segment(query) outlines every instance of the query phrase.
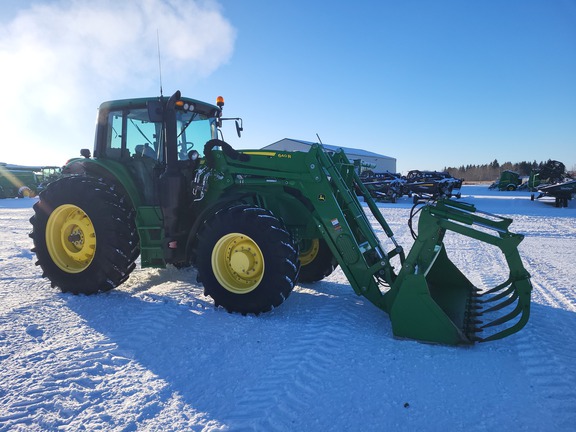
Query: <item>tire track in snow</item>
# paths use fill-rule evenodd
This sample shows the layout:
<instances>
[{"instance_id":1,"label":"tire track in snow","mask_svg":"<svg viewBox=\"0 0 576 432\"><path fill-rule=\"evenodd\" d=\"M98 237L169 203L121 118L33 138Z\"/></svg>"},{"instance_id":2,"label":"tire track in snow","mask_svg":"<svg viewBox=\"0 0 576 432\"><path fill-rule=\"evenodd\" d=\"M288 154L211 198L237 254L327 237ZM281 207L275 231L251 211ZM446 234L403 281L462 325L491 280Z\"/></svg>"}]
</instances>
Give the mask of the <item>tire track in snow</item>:
<instances>
[{"instance_id":1,"label":"tire track in snow","mask_svg":"<svg viewBox=\"0 0 576 432\"><path fill-rule=\"evenodd\" d=\"M162 337L163 332L172 325L181 313L181 308L176 304L165 298L158 299L145 294L138 297L133 297L120 292L113 292L107 306L111 309L111 320L106 327L102 329L111 340L117 341L122 350L127 351L127 355L132 356L136 353L144 351L158 339ZM95 322L101 323L100 319L94 319Z\"/></svg>"},{"instance_id":2,"label":"tire track in snow","mask_svg":"<svg viewBox=\"0 0 576 432\"><path fill-rule=\"evenodd\" d=\"M540 389L536 392L548 395L542 402L543 407L555 414L558 424L550 428L557 430L570 430L576 422L576 372L573 368L569 370L562 365L576 363L576 352L566 350L566 346L576 346L576 316L568 311L576 311L576 294L567 282L566 276L571 269L561 268L554 263L541 263L539 259L521 251L522 260L526 269L531 275L533 288L531 317L526 327L507 340L515 344L518 356L528 379L532 382L531 386ZM467 254L453 253L451 257L455 263L474 284L480 282L480 288L488 289L497 285L505 280L507 276L507 265L499 250L485 243L475 242L473 247L475 260L472 268L463 257ZM558 307L558 320L551 320L544 318L550 314L538 314L541 307ZM455 239L448 239L448 248L453 247L460 251L458 243ZM529 247L528 252L537 252L539 247ZM535 299L544 300L544 305L536 304ZM539 243L546 240L538 239Z\"/></svg>"},{"instance_id":3,"label":"tire track in snow","mask_svg":"<svg viewBox=\"0 0 576 432\"><path fill-rule=\"evenodd\" d=\"M2 278L0 285L0 297L2 300L0 307L0 314L7 314L14 310L45 300L47 301L57 293L57 290L50 287L50 283L46 280L36 277L16 277L14 278ZM27 289L28 295L13 295L21 291L24 285Z\"/></svg>"},{"instance_id":4,"label":"tire track in snow","mask_svg":"<svg viewBox=\"0 0 576 432\"><path fill-rule=\"evenodd\" d=\"M173 413L166 417L164 426L168 427L179 419L182 430L188 428L192 421L195 426L210 425L210 430L222 426L193 409L178 397L167 382L136 359L147 346L162 335L163 329L177 317L177 307L161 303L137 307L138 299L123 301L124 293L88 297L54 294L34 299L31 304L7 311L0 316L0 339L11 343L0 343L0 408L0 430L52 430L60 428L79 431L84 423L103 430L134 430L144 424L162 429L162 413L178 405L177 416ZM95 322L100 328L91 327Z\"/></svg>"},{"instance_id":5,"label":"tire track in snow","mask_svg":"<svg viewBox=\"0 0 576 432\"><path fill-rule=\"evenodd\" d=\"M576 285L575 274L573 268L566 268L561 266L555 261L542 262L539 256L533 256L529 253L523 254L523 261L527 270L531 275L532 282L538 286L539 290L533 289L533 298L538 301L542 300L543 304L576 312ZM568 244L561 248L556 245L555 252L561 255L564 254L573 253L573 244Z\"/></svg>"},{"instance_id":6,"label":"tire track in snow","mask_svg":"<svg viewBox=\"0 0 576 432\"><path fill-rule=\"evenodd\" d=\"M313 310L305 310L298 312L306 315L297 319L304 324L301 332L292 340L284 345L282 350L270 359L270 367L263 371L257 384L246 390L226 419L226 424L234 431L260 430L265 431L292 431L297 423L302 412L306 412L315 406L316 398L322 394L324 380L330 376L331 364L343 360L334 357L334 353L339 352L343 341L350 334L350 327L357 327L361 321L360 315L364 307L371 307L364 304L359 307L351 307L349 298L354 295L332 295L323 293L313 303L319 306ZM317 292L310 288L297 288L303 292ZM301 310L311 306L308 302Z\"/></svg>"},{"instance_id":7,"label":"tire track in snow","mask_svg":"<svg viewBox=\"0 0 576 432\"><path fill-rule=\"evenodd\" d=\"M3 316L11 325L4 333L9 337L14 351L4 358L1 376L2 387L0 399L0 404L3 408L0 423L7 429L32 426L42 429L49 429L75 425L80 427L81 423L76 420L84 412L102 403L103 385L110 370L129 362L114 355L115 345L104 340L92 330L81 325L75 314L66 312L57 299L51 302L43 305L37 304L21 308ZM58 317L57 321L50 322L45 317ZM83 341L75 344L66 341ZM101 424L105 426L107 421L103 420Z\"/></svg>"},{"instance_id":8,"label":"tire track in snow","mask_svg":"<svg viewBox=\"0 0 576 432\"><path fill-rule=\"evenodd\" d=\"M554 413L558 423L551 426L551 430L571 430L576 422L576 370L564 366L576 364L576 351L567 350L565 346L576 346L576 292L574 291L573 268L562 267L557 263L566 261L543 262L537 254L541 248L551 247L554 252L562 254L563 249L572 249L572 242L563 242L547 245L551 239L538 237L537 244L525 249L522 256L526 270L531 274L532 290L532 307L530 320L525 328L514 336L520 360L525 366L527 374L533 381L533 386L548 395L542 402L544 408ZM554 312L550 313L549 309L553 308ZM533 239L527 238L528 243Z\"/></svg>"},{"instance_id":9,"label":"tire track in snow","mask_svg":"<svg viewBox=\"0 0 576 432\"><path fill-rule=\"evenodd\" d=\"M538 314L538 308L534 307L530 322L522 331L516 334L514 338L518 351L518 355L525 368L527 375L533 383L531 387L538 388L537 393L548 395L541 401L543 410L548 410L554 413L554 418L558 420L556 425L551 425L550 430L572 430L576 420L576 374L573 368L567 368L563 365L576 363L576 353L567 351L565 346L576 346L576 320L572 317L570 326L562 326Z\"/></svg>"},{"instance_id":10,"label":"tire track in snow","mask_svg":"<svg viewBox=\"0 0 576 432\"><path fill-rule=\"evenodd\" d=\"M576 365L576 351L567 350L566 346L576 347L576 294L574 290L574 281L569 279L570 269L561 268L555 263L543 263L536 258L528 254L524 259L527 269L532 274L533 298L542 304L534 303L530 323L520 337L522 344L521 359L527 366L528 373L533 376L537 385L541 388L545 388L549 396L546 401L549 409L558 414L559 427L570 429L576 422L576 369L562 366L568 364ZM539 311L545 308L555 308L554 319L548 319L551 313L540 314Z\"/></svg>"}]
</instances>

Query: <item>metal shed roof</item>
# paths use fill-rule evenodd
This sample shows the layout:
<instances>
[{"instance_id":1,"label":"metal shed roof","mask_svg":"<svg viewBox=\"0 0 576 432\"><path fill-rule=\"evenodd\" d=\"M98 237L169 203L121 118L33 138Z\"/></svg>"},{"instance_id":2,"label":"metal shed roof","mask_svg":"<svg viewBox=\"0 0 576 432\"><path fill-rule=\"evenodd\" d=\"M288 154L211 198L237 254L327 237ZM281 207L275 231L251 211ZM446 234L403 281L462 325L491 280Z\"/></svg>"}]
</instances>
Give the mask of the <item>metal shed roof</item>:
<instances>
[{"instance_id":1,"label":"metal shed roof","mask_svg":"<svg viewBox=\"0 0 576 432\"><path fill-rule=\"evenodd\" d=\"M389 159L396 159L392 157L379 154L365 150L361 149L339 146L335 146L327 144L322 144L325 148L329 150L336 151L341 148L344 152L348 154L352 154L361 156L382 158ZM312 142L303 140L289 138L285 138L265 147L271 146L285 140L291 141L311 146L316 143Z\"/></svg>"}]
</instances>

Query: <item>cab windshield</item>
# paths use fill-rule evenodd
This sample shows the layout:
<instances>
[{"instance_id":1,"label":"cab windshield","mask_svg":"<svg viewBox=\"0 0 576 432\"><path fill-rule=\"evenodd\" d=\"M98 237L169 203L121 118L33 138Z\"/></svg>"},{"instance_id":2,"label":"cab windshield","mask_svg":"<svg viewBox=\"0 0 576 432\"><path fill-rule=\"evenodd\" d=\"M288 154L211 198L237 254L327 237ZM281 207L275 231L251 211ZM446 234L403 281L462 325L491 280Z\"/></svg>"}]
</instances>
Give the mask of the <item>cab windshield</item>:
<instances>
[{"instance_id":1,"label":"cab windshield","mask_svg":"<svg viewBox=\"0 0 576 432\"><path fill-rule=\"evenodd\" d=\"M162 122L150 122L147 108L137 108L114 111L110 111L108 115L108 131L106 153L109 158L123 158L137 156L147 157L160 162L164 161L165 157L164 145L165 141L165 132L162 127ZM196 112L176 111L177 123L177 144L179 160L187 160L189 151L196 150L202 157L204 144L211 139L217 136L216 119Z\"/></svg>"}]
</instances>

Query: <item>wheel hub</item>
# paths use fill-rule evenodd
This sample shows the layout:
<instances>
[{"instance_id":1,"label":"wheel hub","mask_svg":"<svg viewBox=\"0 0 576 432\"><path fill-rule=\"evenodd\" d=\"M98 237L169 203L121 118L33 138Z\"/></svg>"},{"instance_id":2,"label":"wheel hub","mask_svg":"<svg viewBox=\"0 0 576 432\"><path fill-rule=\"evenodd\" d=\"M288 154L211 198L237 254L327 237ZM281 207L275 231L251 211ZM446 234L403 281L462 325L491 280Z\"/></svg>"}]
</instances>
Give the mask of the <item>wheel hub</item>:
<instances>
[{"instance_id":1,"label":"wheel hub","mask_svg":"<svg viewBox=\"0 0 576 432\"><path fill-rule=\"evenodd\" d=\"M79 273L85 270L91 263L95 255L96 243L96 236L94 227L88 215L80 208L74 205L66 204L58 207L53 211L48 220L46 227L46 243L48 251L54 263L62 270L68 273Z\"/></svg>"},{"instance_id":2,"label":"wheel hub","mask_svg":"<svg viewBox=\"0 0 576 432\"><path fill-rule=\"evenodd\" d=\"M240 245L239 247L235 247L231 252L230 261L230 268L241 277L245 276L248 277L256 271L256 267L258 264L256 255L249 246Z\"/></svg>"},{"instance_id":3,"label":"wheel hub","mask_svg":"<svg viewBox=\"0 0 576 432\"><path fill-rule=\"evenodd\" d=\"M236 233L231 233L222 237L216 244L213 250L212 257L212 265L215 277L222 286L229 291L238 294L245 294L254 290L259 284L262 279L264 272L264 260L262 252L254 240L244 234Z\"/></svg>"},{"instance_id":4,"label":"wheel hub","mask_svg":"<svg viewBox=\"0 0 576 432\"><path fill-rule=\"evenodd\" d=\"M80 249L83 242L83 233L79 229L75 229L68 237L69 242L74 244L76 247Z\"/></svg>"}]
</instances>

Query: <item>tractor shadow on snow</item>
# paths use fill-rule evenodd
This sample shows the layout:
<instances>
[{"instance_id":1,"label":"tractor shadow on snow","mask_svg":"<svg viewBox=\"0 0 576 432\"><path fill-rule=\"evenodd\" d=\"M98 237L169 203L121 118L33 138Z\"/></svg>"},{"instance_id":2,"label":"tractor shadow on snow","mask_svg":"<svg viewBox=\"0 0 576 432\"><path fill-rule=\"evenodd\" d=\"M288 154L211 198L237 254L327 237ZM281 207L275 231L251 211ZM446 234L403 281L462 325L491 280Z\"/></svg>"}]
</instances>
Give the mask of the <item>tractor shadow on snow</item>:
<instances>
[{"instance_id":1,"label":"tractor shadow on snow","mask_svg":"<svg viewBox=\"0 0 576 432\"><path fill-rule=\"evenodd\" d=\"M142 366L166 383L159 395L150 395L167 403L177 393L192 409L206 414L206 421L215 420L226 424L231 411L230 402L240 400L247 392L260 390L262 377L279 377L278 392L289 391L282 386L292 386L292 376L321 348L329 351L325 361L335 362L339 357L338 350L366 350L366 344L394 343L388 317L362 297L357 297L349 285L326 281L298 286L280 307L259 316L227 313L223 308L215 308L211 298L203 296L203 288L195 282L196 274L194 270L167 269L158 271L136 271L124 285L110 292L91 296L61 294L70 309L81 317L85 324L102 335L102 344L115 344L113 354ZM151 404L145 417L152 417L160 412L161 406ZM339 342L321 346L336 335ZM358 344L358 333L363 334L364 344ZM214 407L223 407L220 411L214 412Z\"/></svg>"},{"instance_id":2,"label":"tractor shadow on snow","mask_svg":"<svg viewBox=\"0 0 576 432\"><path fill-rule=\"evenodd\" d=\"M177 393L189 407L202 414L205 421L216 421L233 427L240 418L264 416L261 410L253 413L242 403L248 394L269 393L272 385L277 398L288 392L296 392L292 385L300 370L308 370L306 362L318 362L318 354L322 352L323 369L327 370L350 352L361 352L371 357L370 347L377 353L410 350L417 359L424 350L456 350L461 349L394 339L387 316L362 297L357 297L349 285L327 280L315 283L298 285L284 304L270 312L259 316L231 314L220 308L215 308L210 298L204 296L202 286L196 283L196 271L169 269L152 272L136 270L126 285L105 294L90 296L62 294L70 309L82 317L87 325L102 335L105 343L116 344L114 353L145 368L166 384L149 398L160 400L161 404L149 404L145 417L155 417ZM466 352L491 350L491 355L500 355L494 345L514 349L526 338L539 340L557 328L558 333L576 326L576 313L532 303L532 319L522 332L512 337L486 344L478 344ZM571 342L576 344L576 331L565 335ZM270 398L269 410L274 410L274 398ZM411 354L405 352L402 358L410 360ZM322 390L313 388L312 394L320 394ZM263 387L262 379L273 382ZM327 375L321 379L338 379ZM311 398L309 393L301 397Z\"/></svg>"}]
</instances>

